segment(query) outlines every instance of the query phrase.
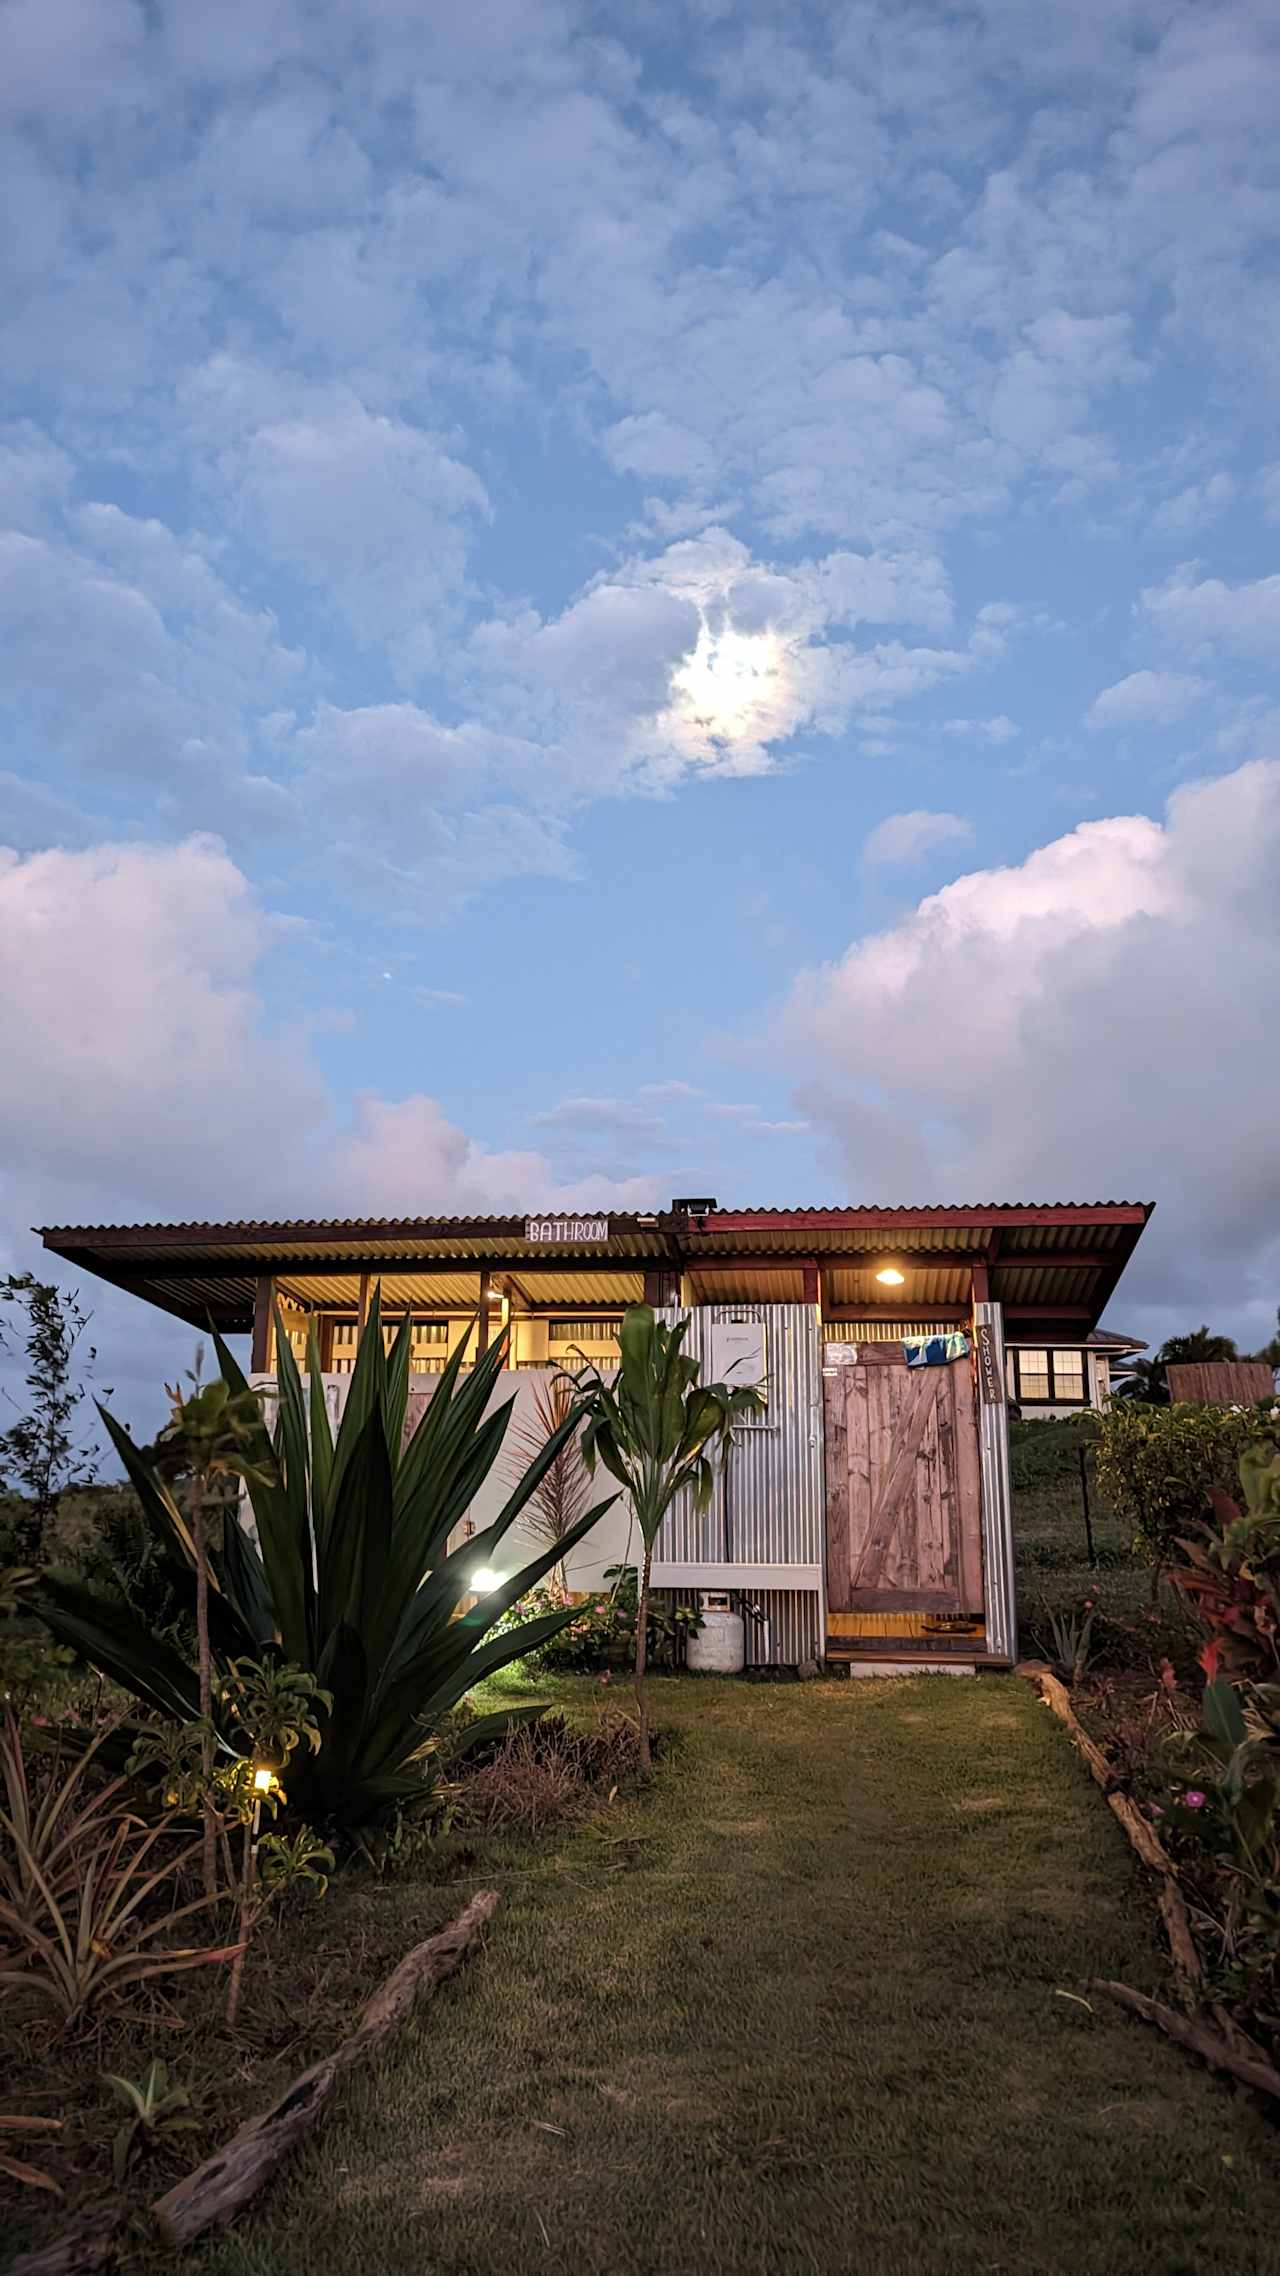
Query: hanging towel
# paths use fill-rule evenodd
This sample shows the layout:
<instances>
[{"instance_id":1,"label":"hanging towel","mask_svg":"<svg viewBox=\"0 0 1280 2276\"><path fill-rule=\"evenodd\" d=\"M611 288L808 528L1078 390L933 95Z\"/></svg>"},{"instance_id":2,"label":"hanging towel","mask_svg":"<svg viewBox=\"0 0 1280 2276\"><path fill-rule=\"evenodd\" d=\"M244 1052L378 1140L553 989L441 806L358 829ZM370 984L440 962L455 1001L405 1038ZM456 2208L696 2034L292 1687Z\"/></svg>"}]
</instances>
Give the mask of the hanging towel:
<instances>
[{"instance_id":1,"label":"hanging towel","mask_svg":"<svg viewBox=\"0 0 1280 2276\"><path fill-rule=\"evenodd\" d=\"M947 1364L967 1356L970 1348L969 1339L963 1331L953 1330L925 1336L907 1337L903 1339L903 1347L908 1368L915 1368Z\"/></svg>"}]
</instances>

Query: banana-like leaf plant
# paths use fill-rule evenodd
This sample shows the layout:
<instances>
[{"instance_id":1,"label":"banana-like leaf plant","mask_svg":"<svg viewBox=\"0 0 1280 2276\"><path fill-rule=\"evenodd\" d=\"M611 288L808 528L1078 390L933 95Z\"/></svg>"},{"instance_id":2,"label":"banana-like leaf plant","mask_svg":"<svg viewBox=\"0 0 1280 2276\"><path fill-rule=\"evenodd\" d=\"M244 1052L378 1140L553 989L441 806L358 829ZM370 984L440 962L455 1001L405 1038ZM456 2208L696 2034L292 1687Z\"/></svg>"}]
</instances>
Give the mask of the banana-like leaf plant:
<instances>
[{"instance_id":1,"label":"banana-like leaf plant","mask_svg":"<svg viewBox=\"0 0 1280 2276\"><path fill-rule=\"evenodd\" d=\"M601 1517L616 1495L589 1508L566 1536L460 1614L477 1568L493 1566L499 1547L583 1417L577 1406L547 1440L490 1525L451 1550L449 1544L497 1460L516 1401L486 1412L500 1378L505 1347L501 1338L463 1375L465 1339L440 1376L419 1426L406 1439L410 1338L407 1319L386 1351L376 1288L338 1431L331 1430L313 1329L305 1383L277 1318L278 1415L273 1439L264 1427L244 1466L258 1539L229 1519L221 1548L211 1553L210 1632L219 1659L280 1658L310 1672L333 1703L318 1714L321 1746L290 1766L286 1798L309 1822L355 1829L424 1793L424 1762L441 1719L479 1680L535 1648L573 1617L572 1607L491 1635L495 1625ZM157 1713L184 1722L198 1714L198 1673L183 1655L142 1627L125 1608L61 1573L46 1574L29 1601L53 1633ZM153 1527L196 1581L191 1534L170 1489L113 1418L101 1410L112 1441ZM221 1338L214 1337L222 1378L235 1393L246 1380Z\"/></svg>"},{"instance_id":2,"label":"banana-like leaf plant","mask_svg":"<svg viewBox=\"0 0 1280 2276\"><path fill-rule=\"evenodd\" d=\"M762 1385L701 1384L699 1363L682 1350L689 1321L668 1327L644 1304L626 1310L620 1332L620 1367L612 1383L591 1366L570 1378L588 1413L580 1451L590 1473L600 1464L627 1489L641 1531L644 1553L636 1628L635 1682L642 1766L651 1766L651 1739L645 1667L652 1556L659 1529L677 1493L688 1487L696 1510L707 1507L714 1483L714 1455L727 1453L736 1423L764 1408Z\"/></svg>"}]
</instances>

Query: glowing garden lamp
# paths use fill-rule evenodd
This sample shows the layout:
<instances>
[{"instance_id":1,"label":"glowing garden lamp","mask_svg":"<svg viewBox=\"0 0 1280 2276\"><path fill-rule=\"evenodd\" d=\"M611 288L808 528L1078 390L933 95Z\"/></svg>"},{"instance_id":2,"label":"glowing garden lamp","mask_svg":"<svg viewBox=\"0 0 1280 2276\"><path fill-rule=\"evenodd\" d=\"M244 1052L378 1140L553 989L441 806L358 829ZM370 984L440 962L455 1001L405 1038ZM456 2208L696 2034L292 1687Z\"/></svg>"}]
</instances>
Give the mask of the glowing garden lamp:
<instances>
[{"instance_id":1,"label":"glowing garden lamp","mask_svg":"<svg viewBox=\"0 0 1280 2276\"><path fill-rule=\"evenodd\" d=\"M276 1774L270 1766L265 1764L259 1764L254 1767L253 1784L255 1795L263 1796L269 1793L276 1781Z\"/></svg>"},{"instance_id":2,"label":"glowing garden lamp","mask_svg":"<svg viewBox=\"0 0 1280 2276\"><path fill-rule=\"evenodd\" d=\"M477 1595L485 1595L493 1592L502 1586L503 1577L488 1568L480 1568L472 1576L472 1588Z\"/></svg>"}]
</instances>

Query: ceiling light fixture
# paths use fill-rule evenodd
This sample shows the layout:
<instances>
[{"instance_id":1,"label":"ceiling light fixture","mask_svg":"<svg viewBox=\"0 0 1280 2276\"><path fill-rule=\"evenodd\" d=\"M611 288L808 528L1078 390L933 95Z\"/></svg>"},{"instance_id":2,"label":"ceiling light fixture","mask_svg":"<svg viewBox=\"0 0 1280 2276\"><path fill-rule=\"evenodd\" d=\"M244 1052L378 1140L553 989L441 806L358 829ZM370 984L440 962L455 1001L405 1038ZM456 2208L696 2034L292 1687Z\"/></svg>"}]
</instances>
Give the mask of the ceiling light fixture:
<instances>
[{"instance_id":1,"label":"ceiling light fixture","mask_svg":"<svg viewBox=\"0 0 1280 2276\"><path fill-rule=\"evenodd\" d=\"M876 1272L875 1278L878 1283L890 1287L902 1287L905 1283L905 1275L895 1267L887 1266Z\"/></svg>"}]
</instances>

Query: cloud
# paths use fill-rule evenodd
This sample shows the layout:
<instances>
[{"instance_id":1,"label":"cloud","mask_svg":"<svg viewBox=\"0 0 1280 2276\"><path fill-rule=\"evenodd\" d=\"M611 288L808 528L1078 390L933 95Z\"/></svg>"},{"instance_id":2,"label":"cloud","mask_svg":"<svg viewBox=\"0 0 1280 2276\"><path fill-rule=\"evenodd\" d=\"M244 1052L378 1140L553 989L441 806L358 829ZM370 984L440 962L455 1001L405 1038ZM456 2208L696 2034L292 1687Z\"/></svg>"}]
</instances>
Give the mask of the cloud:
<instances>
[{"instance_id":1,"label":"cloud","mask_svg":"<svg viewBox=\"0 0 1280 2276\"><path fill-rule=\"evenodd\" d=\"M1221 469L1203 481L1189 484L1160 504L1152 517L1152 528L1161 534L1181 538L1214 519L1233 503L1237 494L1237 484L1229 473Z\"/></svg>"},{"instance_id":2,"label":"cloud","mask_svg":"<svg viewBox=\"0 0 1280 2276\"><path fill-rule=\"evenodd\" d=\"M799 1105L838 1149L849 1191L891 1200L1156 1198L1160 1207L1119 1300L1121 1312L1174 1323L1204 1308L1204 1289L1218 1290L1220 1313L1265 1337L1280 1271L1280 1162L1272 1137L1280 1111L1280 1072L1265 1043L1268 1010L1280 989L1280 936L1272 917L1280 849L1280 761L1269 759L1176 791L1161 823L1137 814L1088 823L1035 851L1020 866L976 872L947 885L887 931L857 940L836 963L800 976L773 1037L795 1074ZM1196 1039L1213 1038L1208 1059Z\"/></svg>"},{"instance_id":3,"label":"cloud","mask_svg":"<svg viewBox=\"0 0 1280 2276\"><path fill-rule=\"evenodd\" d=\"M630 1139L641 1137L655 1139L665 1136L665 1125L661 1117L631 1101L615 1097L576 1094L558 1101L554 1106L531 1116L531 1126L540 1129L566 1131L578 1134L624 1135Z\"/></svg>"},{"instance_id":4,"label":"cloud","mask_svg":"<svg viewBox=\"0 0 1280 2276\"><path fill-rule=\"evenodd\" d=\"M1178 569L1163 586L1146 589L1141 596L1141 608L1153 628L1173 644L1195 655L1220 647L1244 656L1274 657L1280 637L1280 574L1232 587L1219 578L1196 580L1196 563Z\"/></svg>"},{"instance_id":5,"label":"cloud","mask_svg":"<svg viewBox=\"0 0 1280 2276\"><path fill-rule=\"evenodd\" d=\"M974 834L971 822L956 813L913 810L887 816L871 831L864 843L861 857L864 863L873 866L916 862L941 844L970 842Z\"/></svg>"},{"instance_id":6,"label":"cloud","mask_svg":"<svg viewBox=\"0 0 1280 2276\"><path fill-rule=\"evenodd\" d=\"M411 682L436 659L438 639L459 608L471 532L491 512L486 486L440 434L365 403L349 386L290 387L275 375L259 377L217 358L186 385L190 414L221 437L215 473L230 514L271 557L332 600L363 645L389 649L399 678Z\"/></svg>"},{"instance_id":7,"label":"cloud","mask_svg":"<svg viewBox=\"0 0 1280 2276\"><path fill-rule=\"evenodd\" d=\"M248 881L215 840L196 838L174 847L123 845L0 857L0 963L23 982L0 993L0 1044L8 1074L0 1102L0 1141L11 1224L19 1206L52 1210L58 1219L243 1213L287 1203L289 1128L302 1129L323 1111L315 1072L287 1037L271 1037L255 993L253 974L272 942L270 922Z\"/></svg>"},{"instance_id":8,"label":"cloud","mask_svg":"<svg viewBox=\"0 0 1280 2276\"><path fill-rule=\"evenodd\" d=\"M956 718L943 722L943 732L951 736L986 743L992 746L1000 746L1016 738L1020 731L1016 723L1006 715L1001 714L985 719Z\"/></svg>"},{"instance_id":9,"label":"cloud","mask_svg":"<svg viewBox=\"0 0 1280 2276\"><path fill-rule=\"evenodd\" d=\"M1209 692L1207 682L1200 677L1141 669L1100 692L1087 711L1084 724L1093 731L1146 726L1159 727L1173 725Z\"/></svg>"},{"instance_id":10,"label":"cloud","mask_svg":"<svg viewBox=\"0 0 1280 2276\"><path fill-rule=\"evenodd\" d=\"M271 1214L413 1212L554 1203L565 1196L544 1154L489 1148L464 1136L434 1099L361 1097L349 1119L332 1096L303 1039L272 1027L262 996L262 978L283 930L222 846L207 837L173 845L102 845L80 852L0 853L0 962L23 983L0 994L0 1046L9 1075L0 1099L0 1140L10 1224L35 1210L60 1221ZM578 1100L542 1118L551 1125L610 1102ZM630 1127L647 1129L655 1119L636 1108Z\"/></svg>"},{"instance_id":11,"label":"cloud","mask_svg":"<svg viewBox=\"0 0 1280 2276\"><path fill-rule=\"evenodd\" d=\"M417 1095L393 1102L369 1096L357 1100L351 1128L333 1141L331 1183L344 1195L343 1210L386 1214L443 1212L472 1215L585 1206L607 1210L654 1207L661 1181L652 1175L618 1178L592 1172L566 1186L541 1150L489 1148L473 1140L451 1122L437 1099Z\"/></svg>"},{"instance_id":12,"label":"cloud","mask_svg":"<svg viewBox=\"0 0 1280 2276\"><path fill-rule=\"evenodd\" d=\"M7 1073L0 1099L0 1260L10 1269L50 1263L24 1230L32 1224L315 1215L478 1213L527 1208L653 1206L661 1181L652 1174L614 1177L596 1171L567 1185L543 1151L488 1146L460 1129L439 1100L415 1091L394 1100L366 1092L347 1109L325 1082L304 1034L272 1023L261 991L284 929L221 845L206 837L174 845L122 844L20 856L0 848L0 964L22 982L0 992L0 1047ZM192 1341L188 1329L161 1329L144 1309L91 1285L102 1380L126 1386L139 1411L154 1421L154 1391Z\"/></svg>"}]
</instances>

